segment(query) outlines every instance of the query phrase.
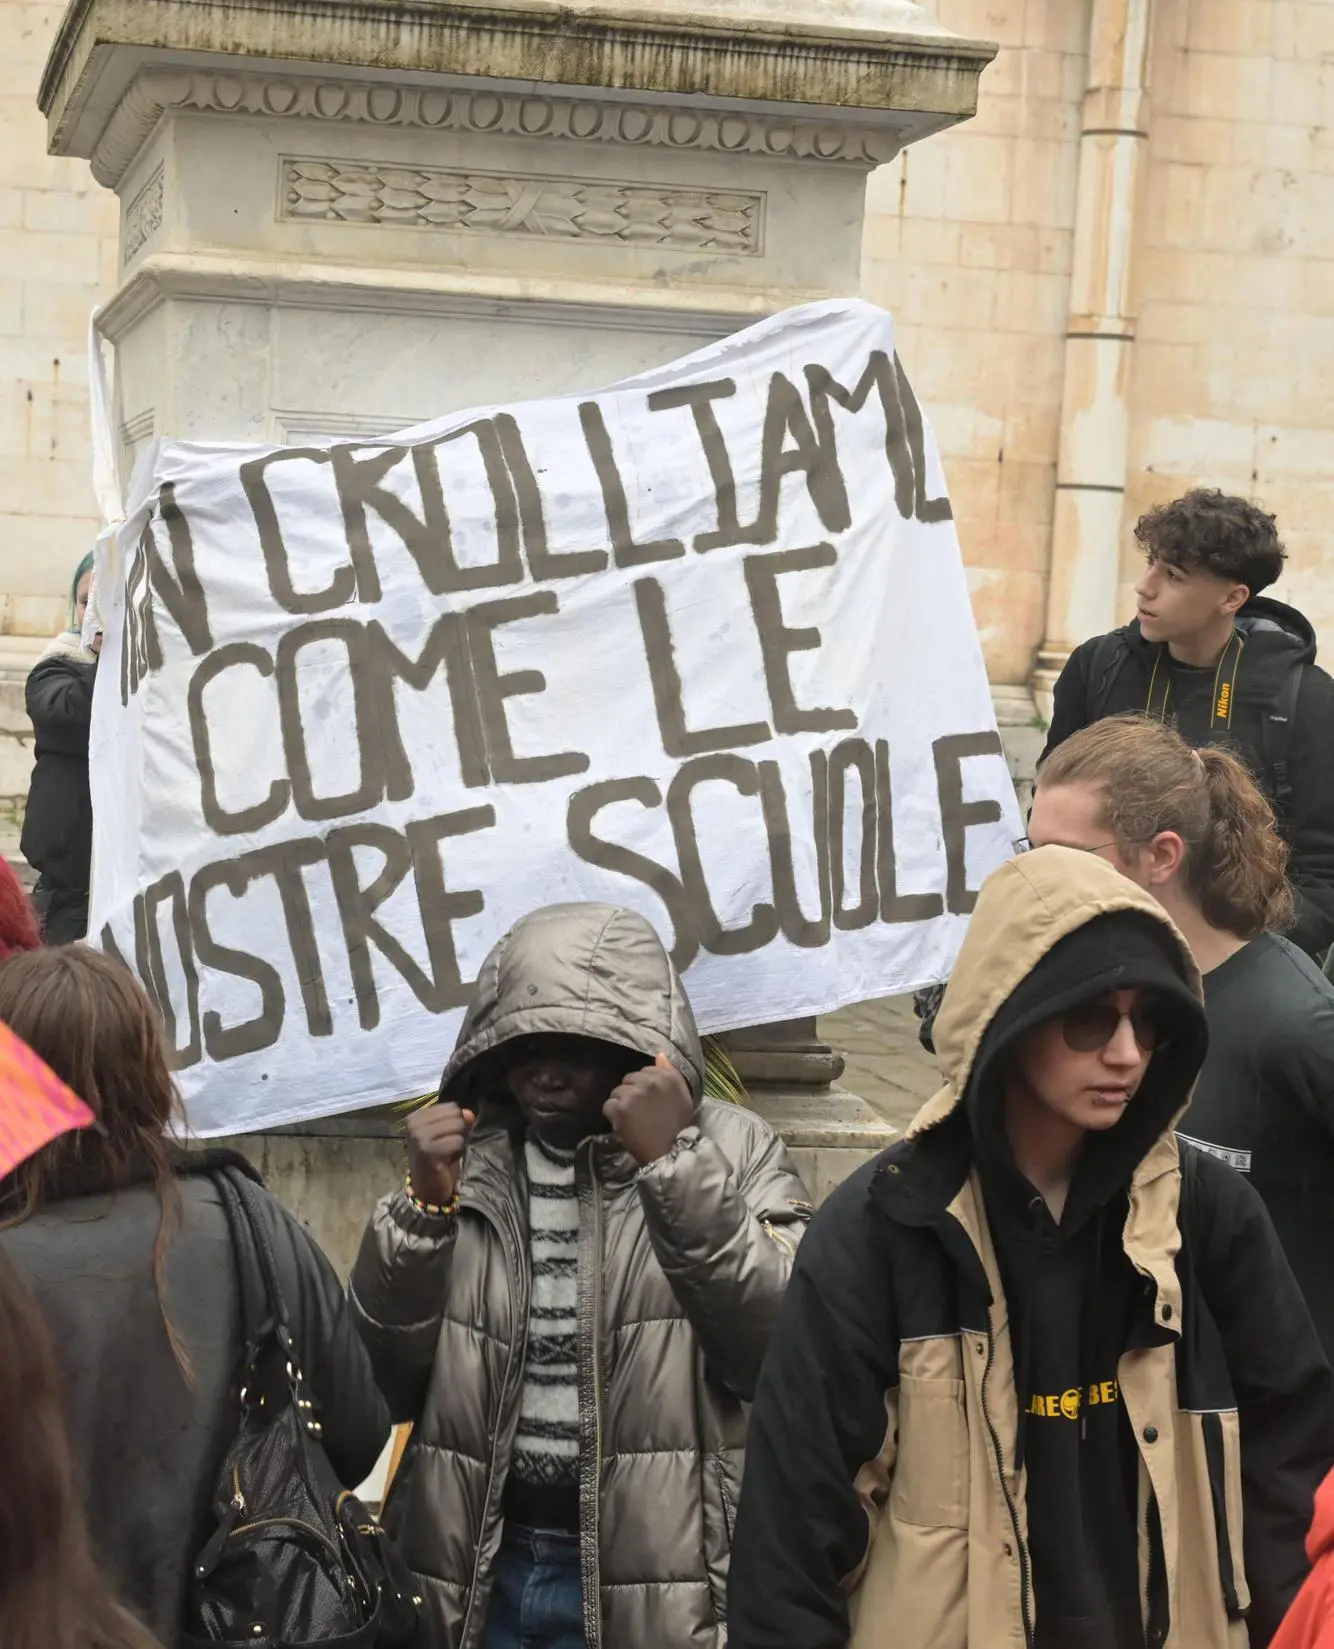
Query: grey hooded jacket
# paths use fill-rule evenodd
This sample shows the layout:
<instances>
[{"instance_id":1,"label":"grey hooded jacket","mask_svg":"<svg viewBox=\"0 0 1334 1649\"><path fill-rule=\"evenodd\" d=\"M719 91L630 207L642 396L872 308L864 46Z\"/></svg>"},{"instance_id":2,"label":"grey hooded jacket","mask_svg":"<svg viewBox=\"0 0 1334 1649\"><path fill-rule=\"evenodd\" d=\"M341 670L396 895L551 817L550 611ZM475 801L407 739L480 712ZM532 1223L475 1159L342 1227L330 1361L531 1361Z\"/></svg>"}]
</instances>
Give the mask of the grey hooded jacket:
<instances>
[{"instance_id":1,"label":"grey hooded jacket","mask_svg":"<svg viewBox=\"0 0 1334 1649\"><path fill-rule=\"evenodd\" d=\"M747 1409L810 1205L782 1142L747 1109L700 1099L704 1060L684 988L650 923L614 906L565 904L523 919L489 956L440 1089L443 1098L477 1107L479 1116L465 1155L456 1219L420 1214L399 1191L377 1205L350 1282L351 1306L396 1419L415 1422L411 1443L388 1500L385 1520L418 1578L435 1649L471 1649L481 1642L502 1524L501 1500L519 1414L531 1274L521 1119L494 1083L493 1051L515 1037L540 1032L585 1035L672 1059L697 1096L696 1118L670 1154L641 1171L612 1134L585 1141L578 1153L582 1565L586 1640L595 1649L672 1649L725 1644L725 1589Z\"/></svg>"}]
</instances>

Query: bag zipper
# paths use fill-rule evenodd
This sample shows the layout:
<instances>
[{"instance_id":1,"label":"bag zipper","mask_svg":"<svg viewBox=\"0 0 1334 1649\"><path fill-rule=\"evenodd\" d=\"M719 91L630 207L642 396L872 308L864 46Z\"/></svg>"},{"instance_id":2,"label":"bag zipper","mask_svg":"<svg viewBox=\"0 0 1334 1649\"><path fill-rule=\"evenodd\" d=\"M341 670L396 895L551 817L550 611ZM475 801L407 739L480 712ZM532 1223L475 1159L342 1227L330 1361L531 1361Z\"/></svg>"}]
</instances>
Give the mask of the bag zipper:
<instances>
[{"instance_id":1,"label":"bag zipper","mask_svg":"<svg viewBox=\"0 0 1334 1649\"><path fill-rule=\"evenodd\" d=\"M283 1527L299 1530L325 1548L341 1568L342 1558L332 1541L315 1526L295 1518L277 1516L258 1519L234 1526L227 1536L228 1541L242 1535L266 1528Z\"/></svg>"}]
</instances>

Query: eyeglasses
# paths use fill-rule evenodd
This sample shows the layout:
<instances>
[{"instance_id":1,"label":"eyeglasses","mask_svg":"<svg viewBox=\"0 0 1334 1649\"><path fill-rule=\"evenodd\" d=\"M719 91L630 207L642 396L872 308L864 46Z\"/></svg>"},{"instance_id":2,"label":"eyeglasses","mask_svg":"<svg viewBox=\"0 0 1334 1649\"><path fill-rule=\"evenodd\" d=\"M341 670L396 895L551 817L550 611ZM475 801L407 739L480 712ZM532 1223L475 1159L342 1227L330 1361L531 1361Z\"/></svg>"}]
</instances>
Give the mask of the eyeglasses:
<instances>
[{"instance_id":1,"label":"eyeglasses","mask_svg":"<svg viewBox=\"0 0 1334 1649\"><path fill-rule=\"evenodd\" d=\"M1153 1053L1165 1040L1158 1004L1138 1001L1127 1013L1109 1002L1089 1002L1068 1010L1061 1017L1062 1037L1070 1050L1083 1053L1096 1052L1106 1047L1116 1035L1123 1020L1130 1020L1135 1041L1141 1052Z\"/></svg>"},{"instance_id":2,"label":"eyeglasses","mask_svg":"<svg viewBox=\"0 0 1334 1649\"><path fill-rule=\"evenodd\" d=\"M1085 844L1065 843L1055 844L1077 851L1095 854L1108 848L1129 845L1121 839L1115 839L1097 844ZM1036 850L1030 838L1026 836L1015 841L1012 845L1016 854L1031 852Z\"/></svg>"}]
</instances>

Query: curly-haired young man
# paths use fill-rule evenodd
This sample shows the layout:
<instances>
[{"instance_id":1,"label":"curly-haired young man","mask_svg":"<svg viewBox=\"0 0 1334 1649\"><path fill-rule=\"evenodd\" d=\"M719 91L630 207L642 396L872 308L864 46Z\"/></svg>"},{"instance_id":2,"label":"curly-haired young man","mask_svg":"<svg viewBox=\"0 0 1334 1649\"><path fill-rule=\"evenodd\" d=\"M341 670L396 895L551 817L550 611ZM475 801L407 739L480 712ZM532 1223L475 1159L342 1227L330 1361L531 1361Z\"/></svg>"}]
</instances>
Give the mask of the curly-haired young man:
<instances>
[{"instance_id":1,"label":"curly-haired young man","mask_svg":"<svg viewBox=\"0 0 1334 1649\"><path fill-rule=\"evenodd\" d=\"M1191 745L1228 744L1245 760L1273 803L1291 852L1291 875L1297 894L1297 919L1289 938L1314 956L1334 945L1334 681L1315 665L1316 635L1303 614L1261 594L1280 577L1286 556L1273 517L1245 499L1199 488L1143 516L1134 531L1148 564L1136 587L1137 617L1127 626L1085 642L1073 652L1056 684L1052 724L1043 758L1079 729L1108 716L1134 712L1174 724Z\"/></svg>"}]
</instances>

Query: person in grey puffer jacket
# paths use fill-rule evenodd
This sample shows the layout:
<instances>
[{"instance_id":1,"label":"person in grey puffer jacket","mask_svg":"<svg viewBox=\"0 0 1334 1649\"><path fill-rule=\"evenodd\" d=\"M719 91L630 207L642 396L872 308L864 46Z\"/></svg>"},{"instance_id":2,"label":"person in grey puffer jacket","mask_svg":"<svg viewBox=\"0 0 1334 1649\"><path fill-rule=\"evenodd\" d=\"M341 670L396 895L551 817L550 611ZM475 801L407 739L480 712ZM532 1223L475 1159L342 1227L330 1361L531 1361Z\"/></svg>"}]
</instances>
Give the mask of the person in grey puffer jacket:
<instances>
[{"instance_id":1,"label":"person in grey puffer jacket","mask_svg":"<svg viewBox=\"0 0 1334 1649\"><path fill-rule=\"evenodd\" d=\"M411 1441L388 1498L384 1520L418 1579L433 1649L723 1647L726 1580L749 1402L810 1207L781 1140L748 1109L704 1099L701 1045L684 988L651 924L620 908L580 903L543 909L520 921L487 958L435 1104L414 1115L409 1128L409 1181L376 1207L348 1288L351 1307L396 1420L413 1422Z\"/></svg>"}]
</instances>

